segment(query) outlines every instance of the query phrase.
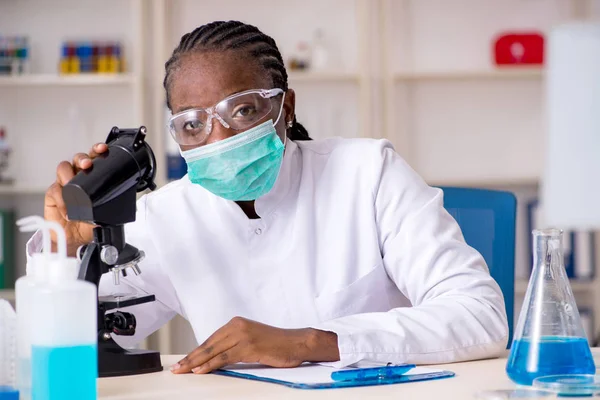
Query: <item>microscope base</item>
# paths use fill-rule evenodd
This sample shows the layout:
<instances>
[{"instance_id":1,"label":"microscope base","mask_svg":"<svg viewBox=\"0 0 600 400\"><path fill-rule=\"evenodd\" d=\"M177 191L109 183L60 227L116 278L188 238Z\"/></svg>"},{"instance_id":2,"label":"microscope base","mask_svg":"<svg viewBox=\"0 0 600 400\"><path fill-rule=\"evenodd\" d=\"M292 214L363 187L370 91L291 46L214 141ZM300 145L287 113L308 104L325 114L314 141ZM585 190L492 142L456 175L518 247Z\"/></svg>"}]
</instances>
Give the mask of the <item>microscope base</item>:
<instances>
[{"instance_id":1,"label":"microscope base","mask_svg":"<svg viewBox=\"0 0 600 400\"><path fill-rule=\"evenodd\" d=\"M163 370L160 358L160 353L155 351L141 350L126 350L117 345L112 339L108 342L102 342L98 344L98 370L100 378L142 374L158 372Z\"/></svg>"}]
</instances>

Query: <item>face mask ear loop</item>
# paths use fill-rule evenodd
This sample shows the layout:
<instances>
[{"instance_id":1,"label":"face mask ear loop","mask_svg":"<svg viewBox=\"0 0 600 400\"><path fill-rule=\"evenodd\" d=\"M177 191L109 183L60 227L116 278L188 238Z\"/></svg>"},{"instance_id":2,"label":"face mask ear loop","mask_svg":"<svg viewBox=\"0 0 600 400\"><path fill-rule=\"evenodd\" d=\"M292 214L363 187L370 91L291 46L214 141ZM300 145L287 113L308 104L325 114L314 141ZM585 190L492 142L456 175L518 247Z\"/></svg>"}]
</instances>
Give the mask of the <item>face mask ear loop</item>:
<instances>
[{"instance_id":1,"label":"face mask ear loop","mask_svg":"<svg viewBox=\"0 0 600 400\"><path fill-rule=\"evenodd\" d=\"M279 120L282 113L284 103L285 99L285 92L283 92L282 102L280 108L280 112L279 110L278 116L273 125L276 126Z\"/></svg>"}]
</instances>

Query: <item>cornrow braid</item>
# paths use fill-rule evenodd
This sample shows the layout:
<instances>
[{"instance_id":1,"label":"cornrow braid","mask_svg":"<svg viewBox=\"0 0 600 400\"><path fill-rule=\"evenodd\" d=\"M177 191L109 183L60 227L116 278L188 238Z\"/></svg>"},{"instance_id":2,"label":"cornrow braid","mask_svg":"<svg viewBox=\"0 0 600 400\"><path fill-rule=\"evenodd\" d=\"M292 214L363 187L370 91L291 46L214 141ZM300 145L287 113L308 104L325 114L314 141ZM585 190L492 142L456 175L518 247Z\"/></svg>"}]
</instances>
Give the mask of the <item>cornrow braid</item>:
<instances>
[{"instance_id":1,"label":"cornrow braid","mask_svg":"<svg viewBox=\"0 0 600 400\"><path fill-rule=\"evenodd\" d=\"M165 77L163 83L167 97L167 103L170 109L169 88L174 71L178 68L182 56L191 52L212 51L226 51L233 50L246 52L258 61L263 68L270 73L273 87L288 91L288 75L282 57L274 40L254 26L237 21L216 21L201 26L189 33L183 35L178 46L173 52L171 57L165 64ZM295 115L287 136L292 140L311 140L307 130L298 122Z\"/></svg>"}]
</instances>

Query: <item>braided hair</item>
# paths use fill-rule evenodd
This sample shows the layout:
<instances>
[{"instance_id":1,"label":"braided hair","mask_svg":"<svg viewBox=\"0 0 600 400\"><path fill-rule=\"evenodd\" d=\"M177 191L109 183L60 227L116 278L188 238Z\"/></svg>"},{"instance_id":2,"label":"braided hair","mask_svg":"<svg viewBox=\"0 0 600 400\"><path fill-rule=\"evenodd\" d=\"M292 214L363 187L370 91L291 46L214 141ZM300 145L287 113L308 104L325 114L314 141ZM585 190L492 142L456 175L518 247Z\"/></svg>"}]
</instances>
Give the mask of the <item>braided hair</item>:
<instances>
[{"instance_id":1,"label":"braided hair","mask_svg":"<svg viewBox=\"0 0 600 400\"><path fill-rule=\"evenodd\" d=\"M273 87L288 91L288 77L282 57L274 40L254 26L237 21L216 21L199 27L183 36L178 46L173 52L171 58L166 62L165 67L166 72L163 84L167 97L167 103L170 109L169 89L173 74L179 65L182 56L193 52L210 51L241 51L245 52L258 61L263 68L270 73ZM311 140L307 131L296 119L295 114L288 136L291 140Z\"/></svg>"}]
</instances>

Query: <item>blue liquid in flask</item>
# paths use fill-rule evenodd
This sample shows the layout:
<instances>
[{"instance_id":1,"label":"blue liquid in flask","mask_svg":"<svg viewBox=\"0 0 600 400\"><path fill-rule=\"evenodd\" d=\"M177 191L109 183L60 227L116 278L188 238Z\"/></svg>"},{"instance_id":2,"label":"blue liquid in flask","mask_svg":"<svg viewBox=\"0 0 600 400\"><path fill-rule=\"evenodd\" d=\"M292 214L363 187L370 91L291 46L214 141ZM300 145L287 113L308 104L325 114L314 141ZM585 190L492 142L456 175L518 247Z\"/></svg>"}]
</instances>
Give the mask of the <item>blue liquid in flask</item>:
<instances>
[{"instance_id":1,"label":"blue liquid in flask","mask_svg":"<svg viewBox=\"0 0 600 400\"><path fill-rule=\"evenodd\" d=\"M97 388L96 381L98 376L97 357L97 345L86 345L84 346L52 347L32 346L32 400L97 400Z\"/></svg>"},{"instance_id":2,"label":"blue liquid in flask","mask_svg":"<svg viewBox=\"0 0 600 400\"><path fill-rule=\"evenodd\" d=\"M506 371L511 380L518 384L530 386L535 378L543 376L563 374L595 374L596 369L587 339L574 337L544 336L536 344L527 339L515 340L507 364Z\"/></svg>"}]
</instances>

